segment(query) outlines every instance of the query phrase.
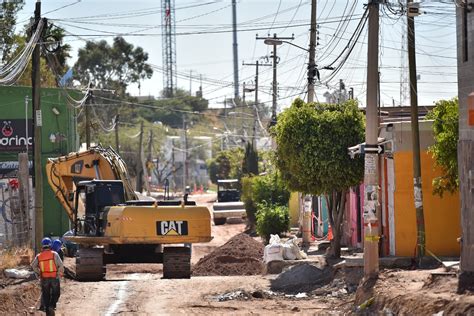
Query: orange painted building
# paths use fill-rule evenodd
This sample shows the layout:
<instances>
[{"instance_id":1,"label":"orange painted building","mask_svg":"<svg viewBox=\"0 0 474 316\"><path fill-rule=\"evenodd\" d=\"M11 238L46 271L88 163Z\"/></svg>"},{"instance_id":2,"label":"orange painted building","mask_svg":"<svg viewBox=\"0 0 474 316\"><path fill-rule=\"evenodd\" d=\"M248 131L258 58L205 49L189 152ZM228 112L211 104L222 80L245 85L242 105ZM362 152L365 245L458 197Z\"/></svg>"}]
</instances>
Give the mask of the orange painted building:
<instances>
[{"instance_id":1,"label":"orange painted building","mask_svg":"<svg viewBox=\"0 0 474 316\"><path fill-rule=\"evenodd\" d=\"M417 242L417 232L414 200L413 177L413 164L410 122L394 122L381 125L380 137L384 139L385 153L380 160L380 189L382 236L381 253L385 255L402 256L414 256ZM420 141L421 153L423 204L424 211L427 255L431 252L438 256L460 256L460 247L456 239L461 235L460 218L460 203L458 193L453 194L445 193L442 198L433 194L432 180L440 174L440 169L435 164L431 154L426 151L434 142L431 121L420 121Z\"/></svg>"}]
</instances>

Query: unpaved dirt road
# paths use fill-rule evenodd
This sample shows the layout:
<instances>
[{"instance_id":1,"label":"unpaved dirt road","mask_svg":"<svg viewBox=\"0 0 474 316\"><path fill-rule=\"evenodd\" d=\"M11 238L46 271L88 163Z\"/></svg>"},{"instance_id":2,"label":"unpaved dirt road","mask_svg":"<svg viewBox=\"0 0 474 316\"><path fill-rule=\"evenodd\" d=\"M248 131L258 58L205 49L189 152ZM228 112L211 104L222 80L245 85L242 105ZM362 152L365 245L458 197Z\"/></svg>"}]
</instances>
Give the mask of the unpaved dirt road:
<instances>
[{"instance_id":1,"label":"unpaved dirt road","mask_svg":"<svg viewBox=\"0 0 474 316\"><path fill-rule=\"evenodd\" d=\"M174 280L162 279L162 269L160 264L129 264L125 265L108 265L107 280L100 282L79 282L67 279L62 282L62 292L56 314L81 316L88 315L143 314L221 314L230 312L234 314L275 314L286 314L292 312L301 311L311 313L332 310L336 299L317 302L308 298L298 298L266 294L270 286L270 280L275 276L231 276L193 277L188 280ZM227 224L220 226L213 226L213 241L206 244L198 244L193 247L193 263L224 243L229 239L244 230L245 224ZM248 293L247 298L243 297L227 301L219 301L219 295L238 291ZM252 297L253 292L256 297Z\"/></svg>"},{"instance_id":2,"label":"unpaved dirt road","mask_svg":"<svg viewBox=\"0 0 474 316\"><path fill-rule=\"evenodd\" d=\"M284 314L301 311L308 313L326 312L334 310L334 306L342 303L335 298L317 302L308 298L299 299L282 295L273 295L269 291L271 278L276 276L224 276L193 277L188 280L174 280L162 279L162 264L128 264L126 265L107 265L107 281L99 282L79 282L67 279L63 281L61 297L58 304L56 315L75 315L82 316L86 315L147 314L151 315L192 314L266 314L275 313ZM195 264L200 259L228 241L232 237L244 231L245 227L244 223L212 226L212 234L214 238L211 242L203 244L193 244L192 263ZM228 293L243 293L234 299L220 302L219 296ZM208 204L215 196L204 195L195 198L198 204Z\"/></svg>"},{"instance_id":3,"label":"unpaved dirt road","mask_svg":"<svg viewBox=\"0 0 474 316\"><path fill-rule=\"evenodd\" d=\"M193 277L189 280L185 279L174 280L162 279L162 266L158 264L128 264L126 265L107 265L107 281L97 282L79 282L67 279L62 282L62 292L56 314L61 315L79 315L152 314L222 314L226 313L239 314L284 314L301 311L309 313L315 313L332 309L335 303L315 302L308 298L285 297L284 295L273 295L269 292L271 276L227 276ZM212 234L215 238L209 243L193 245L192 261L193 265L200 259L214 250L245 229L245 223L212 226ZM219 295L232 292L245 293L233 299L225 301L219 301ZM212 200L212 196L203 196L196 199L199 204L205 204Z\"/></svg>"}]
</instances>

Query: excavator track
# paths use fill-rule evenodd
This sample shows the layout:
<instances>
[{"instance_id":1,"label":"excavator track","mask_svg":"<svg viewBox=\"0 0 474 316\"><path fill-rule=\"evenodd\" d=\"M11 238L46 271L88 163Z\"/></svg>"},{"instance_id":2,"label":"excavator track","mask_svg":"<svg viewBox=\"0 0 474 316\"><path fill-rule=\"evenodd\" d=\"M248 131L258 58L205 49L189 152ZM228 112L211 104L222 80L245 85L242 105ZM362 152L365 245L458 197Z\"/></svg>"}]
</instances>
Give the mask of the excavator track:
<instances>
[{"instance_id":1,"label":"excavator track","mask_svg":"<svg viewBox=\"0 0 474 316\"><path fill-rule=\"evenodd\" d=\"M103 248L80 248L77 254L76 261L76 271L75 275L77 280L84 281L96 281L105 280L106 268L103 261Z\"/></svg>"},{"instance_id":2,"label":"excavator track","mask_svg":"<svg viewBox=\"0 0 474 316\"><path fill-rule=\"evenodd\" d=\"M163 257L163 278L168 279L186 279L191 277L191 249L188 247L165 247Z\"/></svg>"}]
</instances>

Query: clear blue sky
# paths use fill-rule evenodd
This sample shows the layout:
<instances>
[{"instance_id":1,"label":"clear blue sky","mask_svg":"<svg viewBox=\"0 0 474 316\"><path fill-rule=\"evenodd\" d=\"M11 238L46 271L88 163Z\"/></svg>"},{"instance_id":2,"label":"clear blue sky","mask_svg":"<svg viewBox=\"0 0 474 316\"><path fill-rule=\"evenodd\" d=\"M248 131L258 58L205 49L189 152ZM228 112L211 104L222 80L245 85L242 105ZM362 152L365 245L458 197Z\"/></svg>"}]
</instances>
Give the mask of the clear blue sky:
<instances>
[{"instance_id":1,"label":"clear blue sky","mask_svg":"<svg viewBox=\"0 0 474 316\"><path fill-rule=\"evenodd\" d=\"M200 73L204 79L203 85L204 95L213 104L233 95L232 33L230 32L232 20L231 0L175 0L176 15L178 87L188 90L190 86L189 73L193 73L192 90L198 90ZM66 40L73 48L71 66L75 61L78 48L84 45L84 40L112 39L114 35L123 34L127 41L144 48L149 54L149 63L162 68L162 49L160 0L123 1L113 0L42 0L42 11L46 16L75 36L68 36ZM451 98L457 95L456 49L454 4L446 4L435 1L423 1L421 6L426 13L416 19L417 60L419 79L419 105L430 105L438 99ZM240 83L245 81L250 85L255 73L255 67L241 66L242 62L251 62L270 53L269 47L254 38L257 32L260 36L276 33L280 36L295 36L294 44L307 47L309 42L310 0L239 0L237 4L238 28L242 30L238 35L240 73ZM317 65L324 66L330 64L346 45L362 15L366 1L346 0L318 0L319 43L317 50ZM399 104L400 92L402 33L406 32L406 18L394 16L386 9L381 12L380 36L381 98L383 105ZM280 109L288 106L295 96L305 97L307 53L292 46L283 44L279 49L280 64L278 68L279 98L278 104ZM323 100L323 93L338 86L339 79L343 79L348 87L353 87L357 98L365 105L365 90L367 55L367 34L365 30L341 71L332 80L326 81L331 75L330 71L321 71L322 82L316 89L318 99ZM142 83L141 94L158 96L163 87L163 74L156 69L153 78ZM271 101L270 91L272 76L270 67L262 67L260 79L260 99L265 102ZM25 7L18 17L23 21L33 14L34 0L27 0ZM138 96L138 88L135 84L128 90ZM204 30L207 34L194 34ZM212 32L230 31L222 33Z\"/></svg>"}]
</instances>

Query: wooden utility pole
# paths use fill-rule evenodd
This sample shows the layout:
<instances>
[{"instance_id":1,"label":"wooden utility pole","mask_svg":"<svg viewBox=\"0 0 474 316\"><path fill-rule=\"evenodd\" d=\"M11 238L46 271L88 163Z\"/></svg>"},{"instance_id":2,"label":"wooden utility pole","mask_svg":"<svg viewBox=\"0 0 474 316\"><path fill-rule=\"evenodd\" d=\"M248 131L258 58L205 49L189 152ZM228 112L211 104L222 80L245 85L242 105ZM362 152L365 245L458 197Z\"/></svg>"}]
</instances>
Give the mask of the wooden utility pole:
<instances>
[{"instance_id":1,"label":"wooden utility pole","mask_svg":"<svg viewBox=\"0 0 474 316\"><path fill-rule=\"evenodd\" d=\"M407 21L408 55L409 71L410 93L411 117L412 147L413 155L413 170L414 192L414 202L416 210L417 242L417 257L420 265L421 259L425 253L425 230L423 204L422 189L421 167L420 148L419 126L418 121L418 109L417 86L416 60L415 43L415 32L414 17L407 14ZM407 6L408 8L412 0L407 0Z\"/></svg>"},{"instance_id":2,"label":"wooden utility pole","mask_svg":"<svg viewBox=\"0 0 474 316\"><path fill-rule=\"evenodd\" d=\"M119 114L117 114L115 118L115 129L114 127L115 133L115 144L116 148L115 149L118 154L120 154L119 134Z\"/></svg>"},{"instance_id":3,"label":"wooden utility pole","mask_svg":"<svg viewBox=\"0 0 474 316\"><path fill-rule=\"evenodd\" d=\"M34 131L34 150L33 154L34 158L34 165L35 207L35 244L38 248L34 250L40 250L39 246L43 237L43 231L44 227L43 220L43 194L42 149L42 117L40 99L40 89L41 85L40 72L40 45L38 42L35 46L32 57L32 102L33 110L32 112L35 118ZM41 20L41 0L36 1L34 16L35 16L35 32Z\"/></svg>"},{"instance_id":4,"label":"wooden utility pole","mask_svg":"<svg viewBox=\"0 0 474 316\"><path fill-rule=\"evenodd\" d=\"M145 122L141 121L139 139L139 160L137 164L136 171L136 190L141 193L143 191L142 174L144 172L143 167L142 160L143 162L143 139L144 127L144 123Z\"/></svg>"},{"instance_id":5,"label":"wooden utility pole","mask_svg":"<svg viewBox=\"0 0 474 316\"><path fill-rule=\"evenodd\" d=\"M377 88L378 86L378 63L379 55L378 51L379 43L379 0L369 0L368 4L369 8L368 51L367 75L366 112L366 139L365 151L364 200L364 274L366 278L373 278L378 276L379 268L379 254L378 247L379 243L378 196L379 192L378 187L378 127L379 123L377 114L378 96Z\"/></svg>"},{"instance_id":6,"label":"wooden utility pole","mask_svg":"<svg viewBox=\"0 0 474 316\"><path fill-rule=\"evenodd\" d=\"M85 122L86 142L86 148L89 149L90 147L91 141L90 126L91 128L90 119L90 108L92 96L92 91L89 90L86 101L85 106Z\"/></svg>"}]
</instances>

